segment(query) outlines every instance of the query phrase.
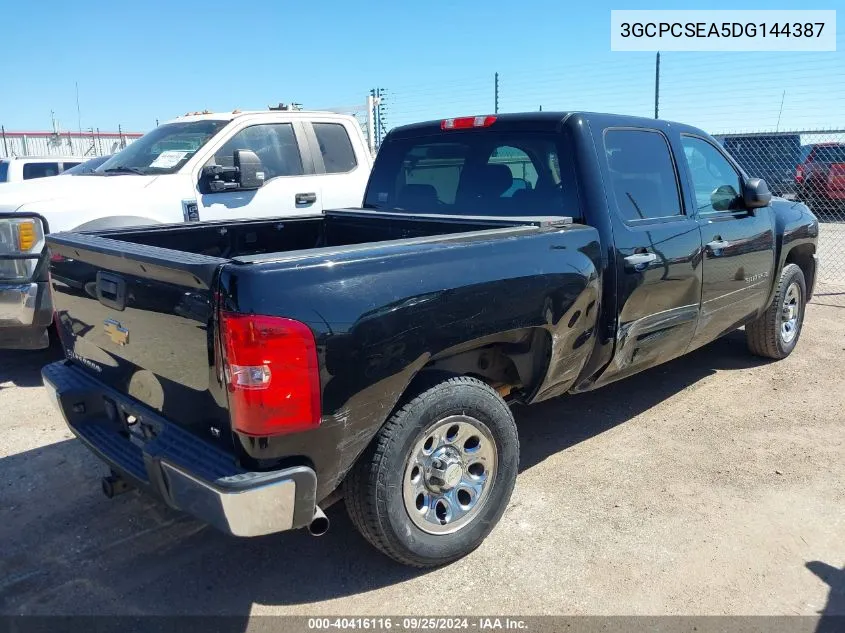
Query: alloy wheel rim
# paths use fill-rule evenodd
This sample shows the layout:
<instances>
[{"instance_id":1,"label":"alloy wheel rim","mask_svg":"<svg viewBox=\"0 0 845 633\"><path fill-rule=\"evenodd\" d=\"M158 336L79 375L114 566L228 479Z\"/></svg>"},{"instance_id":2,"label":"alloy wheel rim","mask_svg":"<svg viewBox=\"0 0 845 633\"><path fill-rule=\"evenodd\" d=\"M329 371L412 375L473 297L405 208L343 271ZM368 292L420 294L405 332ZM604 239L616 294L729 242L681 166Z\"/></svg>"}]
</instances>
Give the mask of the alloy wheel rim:
<instances>
[{"instance_id":1,"label":"alloy wheel rim","mask_svg":"<svg viewBox=\"0 0 845 633\"><path fill-rule=\"evenodd\" d=\"M453 415L442 419L433 424L421 435L411 451L403 476L403 499L407 513L417 527L430 534L448 534L464 528L476 518L487 501L495 481L498 459L495 441L488 427L477 419L464 415Z\"/></svg>"},{"instance_id":2,"label":"alloy wheel rim","mask_svg":"<svg viewBox=\"0 0 845 633\"><path fill-rule=\"evenodd\" d=\"M801 290L797 283L793 282L788 287L784 297L781 312L781 320L780 333L782 341L787 344L791 343L798 334L801 308Z\"/></svg>"}]
</instances>

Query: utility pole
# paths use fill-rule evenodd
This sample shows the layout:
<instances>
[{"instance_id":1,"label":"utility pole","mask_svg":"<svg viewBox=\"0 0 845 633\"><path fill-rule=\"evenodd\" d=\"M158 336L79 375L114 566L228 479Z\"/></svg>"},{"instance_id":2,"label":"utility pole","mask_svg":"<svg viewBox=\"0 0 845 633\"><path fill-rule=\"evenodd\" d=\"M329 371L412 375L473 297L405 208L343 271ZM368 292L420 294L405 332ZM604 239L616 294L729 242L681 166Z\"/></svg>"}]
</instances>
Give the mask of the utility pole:
<instances>
[{"instance_id":1,"label":"utility pole","mask_svg":"<svg viewBox=\"0 0 845 633\"><path fill-rule=\"evenodd\" d=\"M659 96L660 74L660 52L658 51L656 55L655 78L655 86L654 109L654 118L657 119L659 118Z\"/></svg>"},{"instance_id":2,"label":"utility pole","mask_svg":"<svg viewBox=\"0 0 845 633\"><path fill-rule=\"evenodd\" d=\"M785 97L785 91L784 89L782 96L782 100L780 106L777 122L776 127L776 132L779 131L779 126L781 118L784 103Z\"/></svg>"},{"instance_id":3,"label":"utility pole","mask_svg":"<svg viewBox=\"0 0 845 633\"><path fill-rule=\"evenodd\" d=\"M376 102L373 89L367 97L366 109L367 107L366 128L366 137L367 143L371 156L375 156L376 152L375 137L375 112Z\"/></svg>"},{"instance_id":4,"label":"utility pole","mask_svg":"<svg viewBox=\"0 0 845 633\"><path fill-rule=\"evenodd\" d=\"M373 106L372 114L374 131L373 140L374 149L377 150L381 143L382 135L382 120L383 110L381 105L382 99L382 89L377 87L370 90L370 96Z\"/></svg>"},{"instance_id":5,"label":"utility pole","mask_svg":"<svg viewBox=\"0 0 845 633\"><path fill-rule=\"evenodd\" d=\"M386 133L386 127L387 123L386 116L386 106L387 90L378 87L370 90L370 95L374 102L375 147L377 149Z\"/></svg>"},{"instance_id":6,"label":"utility pole","mask_svg":"<svg viewBox=\"0 0 845 633\"><path fill-rule=\"evenodd\" d=\"M383 88L380 89L378 106L379 114L380 136L380 140L382 140L386 134L387 122L387 90Z\"/></svg>"},{"instance_id":7,"label":"utility pole","mask_svg":"<svg viewBox=\"0 0 845 633\"><path fill-rule=\"evenodd\" d=\"M494 76L494 113L499 113L499 74L497 71Z\"/></svg>"},{"instance_id":8,"label":"utility pole","mask_svg":"<svg viewBox=\"0 0 845 633\"><path fill-rule=\"evenodd\" d=\"M82 137L81 114L79 98L78 82L75 82L76 96L76 101L78 121L78 129L80 137Z\"/></svg>"}]
</instances>

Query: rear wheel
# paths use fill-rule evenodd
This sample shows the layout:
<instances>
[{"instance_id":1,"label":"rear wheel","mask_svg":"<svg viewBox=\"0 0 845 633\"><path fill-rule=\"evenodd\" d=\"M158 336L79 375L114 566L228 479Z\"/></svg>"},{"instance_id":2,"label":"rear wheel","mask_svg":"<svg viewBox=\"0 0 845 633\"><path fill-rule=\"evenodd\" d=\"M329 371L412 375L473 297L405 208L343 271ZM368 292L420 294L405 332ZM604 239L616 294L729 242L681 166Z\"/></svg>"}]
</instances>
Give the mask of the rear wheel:
<instances>
[{"instance_id":1,"label":"rear wheel","mask_svg":"<svg viewBox=\"0 0 845 633\"><path fill-rule=\"evenodd\" d=\"M475 378L455 377L436 384L410 401L391 417L347 477L344 493L349 514L354 524L368 541L390 557L402 563L419 567L430 567L454 561L478 547L500 519L510 498L518 469L518 436L510 409L495 390Z\"/></svg>"},{"instance_id":2,"label":"rear wheel","mask_svg":"<svg viewBox=\"0 0 845 633\"><path fill-rule=\"evenodd\" d=\"M761 316L746 327L747 340L750 351L756 355L776 359L782 359L788 356L796 346L802 329L806 302L806 284L802 270L796 264L787 264L782 270L776 294L770 306Z\"/></svg>"}]
</instances>

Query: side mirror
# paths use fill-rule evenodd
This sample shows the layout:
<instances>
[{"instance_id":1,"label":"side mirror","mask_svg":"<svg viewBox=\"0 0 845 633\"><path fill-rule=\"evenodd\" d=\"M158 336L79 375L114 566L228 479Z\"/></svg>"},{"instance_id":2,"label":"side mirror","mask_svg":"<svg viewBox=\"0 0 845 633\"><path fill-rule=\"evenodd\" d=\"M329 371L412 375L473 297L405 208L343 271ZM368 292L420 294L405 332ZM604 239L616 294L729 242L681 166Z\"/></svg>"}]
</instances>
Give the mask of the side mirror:
<instances>
[{"instance_id":1,"label":"side mirror","mask_svg":"<svg viewBox=\"0 0 845 633\"><path fill-rule=\"evenodd\" d=\"M712 208L716 211L727 211L737 207L739 194L731 185L722 185L712 192L710 199Z\"/></svg>"},{"instance_id":2,"label":"side mirror","mask_svg":"<svg viewBox=\"0 0 845 633\"><path fill-rule=\"evenodd\" d=\"M259 157L253 152L248 150L236 150L234 153L234 165L237 170L237 179L240 190L251 190L261 188L265 180L265 173Z\"/></svg>"},{"instance_id":3,"label":"side mirror","mask_svg":"<svg viewBox=\"0 0 845 633\"><path fill-rule=\"evenodd\" d=\"M207 165L202 168L200 179L200 188L203 193L214 193L226 191L247 190L254 190L262 187L265 179L265 173L260 160L254 152L247 150L236 150L233 155L233 166Z\"/></svg>"},{"instance_id":4,"label":"side mirror","mask_svg":"<svg viewBox=\"0 0 845 633\"><path fill-rule=\"evenodd\" d=\"M767 206L771 201L772 195L765 180L758 178L750 178L744 183L743 192L743 200L744 204L747 209L754 209Z\"/></svg>"}]
</instances>

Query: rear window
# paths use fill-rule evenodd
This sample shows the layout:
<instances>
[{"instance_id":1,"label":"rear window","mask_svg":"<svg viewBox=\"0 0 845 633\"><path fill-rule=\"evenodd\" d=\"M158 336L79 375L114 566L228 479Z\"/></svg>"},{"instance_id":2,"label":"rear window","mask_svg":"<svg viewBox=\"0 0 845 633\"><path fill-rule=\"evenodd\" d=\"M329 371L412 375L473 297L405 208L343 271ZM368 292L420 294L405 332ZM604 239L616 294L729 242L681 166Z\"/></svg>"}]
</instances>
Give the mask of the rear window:
<instances>
[{"instance_id":1,"label":"rear window","mask_svg":"<svg viewBox=\"0 0 845 633\"><path fill-rule=\"evenodd\" d=\"M345 127L341 124L327 123L314 123L313 127L327 173L340 173L349 172L357 166L354 150Z\"/></svg>"},{"instance_id":2,"label":"rear window","mask_svg":"<svg viewBox=\"0 0 845 633\"><path fill-rule=\"evenodd\" d=\"M7 182L8 178L8 171L9 167L7 162L0 161L0 182Z\"/></svg>"},{"instance_id":3,"label":"rear window","mask_svg":"<svg viewBox=\"0 0 845 633\"><path fill-rule=\"evenodd\" d=\"M390 140L380 149L364 202L367 208L441 214L499 216L580 215L573 172L568 153L561 152L559 135L527 132L497 132L490 130L475 130L463 132L446 132L441 135Z\"/></svg>"},{"instance_id":4,"label":"rear window","mask_svg":"<svg viewBox=\"0 0 845 633\"><path fill-rule=\"evenodd\" d=\"M816 147L813 153L813 160L820 162L833 163L845 162L845 145L836 145L834 146L816 146Z\"/></svg>"},{"instance_id":5,"label":"rear window","mask_svg":"<svg viewBox=\"0 0 845 633\"><path fill-rule=\"evenodd\" d=\"M59 166L57 162L42 162L40 163L25 163L23 166L23 179L25 180L53 176L59 175Z\"/></svg>"}]
</instances>

